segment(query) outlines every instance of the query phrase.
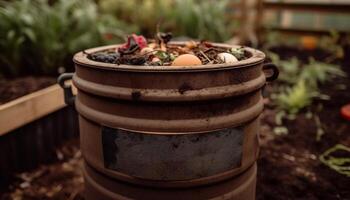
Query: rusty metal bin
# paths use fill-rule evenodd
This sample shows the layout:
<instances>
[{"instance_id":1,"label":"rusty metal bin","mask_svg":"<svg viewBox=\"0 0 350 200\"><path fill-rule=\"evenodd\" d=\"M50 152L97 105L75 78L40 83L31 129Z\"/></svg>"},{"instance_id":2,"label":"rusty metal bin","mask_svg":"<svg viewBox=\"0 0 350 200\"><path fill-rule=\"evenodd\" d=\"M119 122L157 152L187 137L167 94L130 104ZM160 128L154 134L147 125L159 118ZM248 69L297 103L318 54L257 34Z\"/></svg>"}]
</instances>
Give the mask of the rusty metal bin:
<instances>
[{"instance_id":1,"label":"rusty metal bin","mask_svg":"<svg viewBox=\"0 0 350 200\"><path fill-rule=\"evenodd\" d=\"M267 80L271 81L278 77L278 69L272 64L264 64L265 55L260 51L246 47L249 58L233 64L220 64L197 66L137 66L119 65L96 62L88 59L86 54L117 47L116 45L96 48L77 53L74 57L76 68L74 75L70 74L63 75L59 80L65 91L67 104L75 102L79 115L81 147L87 167L85 167L86 187L93 191L103 191L116 194L108 196L117 198L121 183L140 185L131 187L144 187L161 188L165 191L172 189L187 191L199 187L217 188L225 185L222 181L234 182L238 186L244 184L250 187L242 193L238 192L240 199L254 199L255 183L256 172L252 173L258 153L259 116L263 109L261 90ZM73 82L79 91L76 97L72 97L70 89L63 81L73 75ZM235 46L221 44L214 45L231 48ZM238 177L251 177L253 173L254 180ZM93 199L91 195L87 195L87 199ZM114 180L115 186L109 183ZM215 184L218 186L203 186ZM158 189L153 191L163 191Z\"/></svg>"}]
</instances>

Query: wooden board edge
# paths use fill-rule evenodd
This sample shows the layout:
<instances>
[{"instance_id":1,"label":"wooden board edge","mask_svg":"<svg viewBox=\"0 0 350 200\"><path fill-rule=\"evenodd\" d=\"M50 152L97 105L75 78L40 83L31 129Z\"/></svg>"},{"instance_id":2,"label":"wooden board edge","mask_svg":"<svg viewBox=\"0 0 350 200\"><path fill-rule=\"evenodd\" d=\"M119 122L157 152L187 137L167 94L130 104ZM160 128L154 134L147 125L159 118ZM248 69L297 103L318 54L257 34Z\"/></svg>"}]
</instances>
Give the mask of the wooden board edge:
<instances>
[{"instance_id":1,"label":"wooden board edge","mask_svg":"<svg viewBox=\"0 0 350 200\"><path fill-rule=\"evenodd\" d=\"M66 106L64 102L64 96L62 88L57 84L56 84L43 89L29 94L16 99L7 103L0 105L0 136L7 134L9 132L29 123L49 114L62 108ZM68 84L71 84L71 81L68 81Z\"/></svg>"}]
</instances>

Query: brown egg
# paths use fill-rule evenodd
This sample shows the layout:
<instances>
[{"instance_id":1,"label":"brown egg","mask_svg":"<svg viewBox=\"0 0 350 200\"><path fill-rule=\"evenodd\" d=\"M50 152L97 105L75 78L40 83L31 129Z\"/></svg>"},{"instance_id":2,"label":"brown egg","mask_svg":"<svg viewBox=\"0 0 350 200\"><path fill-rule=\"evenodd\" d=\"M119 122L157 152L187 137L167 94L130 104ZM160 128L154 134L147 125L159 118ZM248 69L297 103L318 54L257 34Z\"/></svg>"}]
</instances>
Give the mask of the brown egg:
<instances>
[{"instance_id":1,"label":"brown egg","mask_svg":"<svg viewBox=\"0 0 350 200\"><path fill-rule=\"evenodd\" d=\"M191 54L183 54L181 55L176 58L175 59L172 63L172 66L185 66L198 65L202 65L202 63L200 59L196 56Z\"/></svg>"}]
</instances>

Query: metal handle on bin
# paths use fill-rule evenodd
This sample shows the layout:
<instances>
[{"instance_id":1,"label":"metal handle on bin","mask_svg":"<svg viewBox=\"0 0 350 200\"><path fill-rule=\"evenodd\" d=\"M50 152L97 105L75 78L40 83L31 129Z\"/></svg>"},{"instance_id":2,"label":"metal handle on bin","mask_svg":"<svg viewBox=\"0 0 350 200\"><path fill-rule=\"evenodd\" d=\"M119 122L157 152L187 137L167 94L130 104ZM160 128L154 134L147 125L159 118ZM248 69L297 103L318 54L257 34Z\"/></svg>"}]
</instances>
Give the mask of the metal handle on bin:
<instances>
[{"instance_id":1,"label":"metal handle on bin","mask_svg":"<svg viewBox=\"0 0 350 200\"><path fill-rule=\"evenodd\" d=\"M279 75L279 70L275 64L271 63L267 63L263 64L263 70L264 72L266 77L266 81L271 82L277 79ZM271 72L268 71L273 71Z\"/></svg>"},{"instance_id":2,"label":"metal handle on bin","mask_svg":"<svg viewBox=\"0 0 350 200\"><path fill-rule=\"evenodd\" d=\"M66 85L64 81L72 79L74 73L64 73L60 75L57 80L59 85L63 88L64 92L64 100L67 105L74 105L75 97L73 94L71 85Z\"/></svg>"}]
</instances>

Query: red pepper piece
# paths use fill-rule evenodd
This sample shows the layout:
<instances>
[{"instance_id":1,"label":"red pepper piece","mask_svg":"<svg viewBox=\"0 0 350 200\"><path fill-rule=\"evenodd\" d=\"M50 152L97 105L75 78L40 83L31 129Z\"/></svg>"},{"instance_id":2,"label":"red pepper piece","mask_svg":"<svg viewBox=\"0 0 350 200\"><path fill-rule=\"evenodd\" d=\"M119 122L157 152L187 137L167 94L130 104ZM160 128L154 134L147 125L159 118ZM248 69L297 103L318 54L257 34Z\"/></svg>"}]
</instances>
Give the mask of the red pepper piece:
<instances>
[{"instance_id":1,"label":"red pepper piece","mask_svg":"<svg viewBox=\"0 0 350 200\"><path fill-rule=\"evenodd\" d=\"M138 36L136 34L132 34L133 39L135 40L137 44L140 48L141 49L147 47L147 40L142 35Z\"/></svg>"},{"instance_id":2,"label":"red pepper piece","mask_svg":"<svg viewBox=\"0 0 350 200\"><path fill-rule=\"evenodd\" d=\"M341 114L343 118L350 121L350 104L348 104L344 106L341 108Z\"/></svg>"},{"instance_id":3,"label":"red pepper piece","mask_svg":"<svg viewBox=\"0 0 350 200\"><path fill-rule=\"evenodd\" d=\"M118 48L118 52L126 54L128 54L132 53L138 49L143 49L141 48L147 47L147 40L142 36L138 36L135 34L130 35L132 36L128 36L127 41L128 42L122 45L122 46Z\"/></svg>"}]
</instances>

